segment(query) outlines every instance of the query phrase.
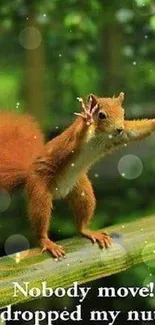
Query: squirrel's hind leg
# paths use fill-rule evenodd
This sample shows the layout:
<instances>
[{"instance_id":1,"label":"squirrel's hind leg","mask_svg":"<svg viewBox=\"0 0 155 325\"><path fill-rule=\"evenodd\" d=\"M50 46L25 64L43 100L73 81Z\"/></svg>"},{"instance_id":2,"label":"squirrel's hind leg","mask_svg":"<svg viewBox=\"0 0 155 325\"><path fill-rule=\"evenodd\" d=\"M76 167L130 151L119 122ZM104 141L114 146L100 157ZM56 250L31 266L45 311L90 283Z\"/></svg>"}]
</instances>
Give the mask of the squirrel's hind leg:
<instances>
[{"instance_id":1,"label":"squirrel's hind leg","mask_svg":"<svg viewBox=\"0 0 155 325\"><path fill-rule=\"evenodd\" d=\"M50 191L44 181L34 175L30 177L27 184L27 188L29 201L29 213L30 221L34 230L38 240L42 249L42 251L49 251L55 258L59 258L65 255L63 248L52 241L48 238L48 232L50 221L52 205L52 195Z\"/></svg>"},{"instance_id":2,"label":"squirrel's hind leg","mask_svg":"<svg viewBox=\"0 0 155 325\"><path fill-rule=\"evenodd\" d=\"M84 174L78 181L71 192L69 194L67 198L68 202L72 209L76 219L76 222L77 228L81 235L90 239L93 243L98 242L98 243L101 248L105 247L109 247L111 244L111 239L109 235L88 229L88 226L91 219L94 213L96 202L94 194L91 183L88 178L86 174Z\"/></svg>"}]
</instances>

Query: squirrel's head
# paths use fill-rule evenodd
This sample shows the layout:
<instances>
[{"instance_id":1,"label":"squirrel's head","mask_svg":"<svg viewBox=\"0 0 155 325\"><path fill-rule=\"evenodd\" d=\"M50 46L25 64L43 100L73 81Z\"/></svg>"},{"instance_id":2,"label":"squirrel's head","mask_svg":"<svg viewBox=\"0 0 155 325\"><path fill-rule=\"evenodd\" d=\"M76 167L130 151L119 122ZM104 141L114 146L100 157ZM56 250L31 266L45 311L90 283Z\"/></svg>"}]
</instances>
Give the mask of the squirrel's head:
<instances>
[{"instance_id":1,"label":"squirrel's head","mask_svg":"<svg viewBox=\"0 0 155 325\"><path fill-rule=\"evenodd\" d=\"M88 101L91 95L92 101L92 108L97 104L98 104L98 108L94 114L94 119L96 132L106 132L110 133L114 136L119 135L121 134L124 128L124 108L123 110L122 105L124 98L124 94L125 93L121 92L118 97L108 98L102 98L98 97L93 94L92 94L88 96Z\"/></svg>"}]
</instances>

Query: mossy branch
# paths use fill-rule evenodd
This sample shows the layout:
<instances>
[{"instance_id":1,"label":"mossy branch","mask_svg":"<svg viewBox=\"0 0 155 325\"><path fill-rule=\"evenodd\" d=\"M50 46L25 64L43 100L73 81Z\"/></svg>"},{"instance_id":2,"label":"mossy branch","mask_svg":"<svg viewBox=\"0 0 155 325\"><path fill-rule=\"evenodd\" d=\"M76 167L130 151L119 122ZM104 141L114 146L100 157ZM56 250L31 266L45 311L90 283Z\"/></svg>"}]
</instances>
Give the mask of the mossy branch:
<instances>
[{"instance_id":1,"label":"mossy branch","mask_svg":"<svg viewBox=\"0 0 155 325\"><path fill-rule=\"evenodd\" d=\"M121 272L141 262L155 259L154 248L151 244L155 243L155 217L153 216L136 221L127 224L114 226L106 229L107 232L113 234L113 244L111 248L101 250L97 245L93 245L86 239L78 237L62 241L61 242L67 253L67 258L59 262L54 261L48 253L41 254L39 249L31 249L25 257L25 252L20 253L20 263L16 262L15 258L11 257L2 257L0 260L0 308L4 307L9 304L15 304L31 300L35 298L22 296L21 294L18 298L13 298L13 287L12 282L17 281L21 284L24 282L30 282L29 288L37 287L41 288L41 281L47 281L47 285L53 288L60 287L71 287L74 281L78 281L79 284Z\"/></svg>"}]
</instances>

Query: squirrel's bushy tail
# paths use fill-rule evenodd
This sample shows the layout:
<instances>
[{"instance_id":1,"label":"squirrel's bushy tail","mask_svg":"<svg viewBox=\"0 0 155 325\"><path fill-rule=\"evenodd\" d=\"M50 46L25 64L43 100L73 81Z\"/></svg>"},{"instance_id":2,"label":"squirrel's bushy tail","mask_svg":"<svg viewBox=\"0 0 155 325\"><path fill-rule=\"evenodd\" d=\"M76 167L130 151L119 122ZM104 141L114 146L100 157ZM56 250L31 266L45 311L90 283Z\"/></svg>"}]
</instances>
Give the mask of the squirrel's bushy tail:
<instances>
[{"instance_id":1,"label":"squirrel's bushy tail","mask_svg":"<svg viewBox=\"0 0 155 325\"><path fill-rule=\"evenodd\" d=\"M27 115L19 115L12 113L0 113L0 188L10 190L26 183L29 168L37 156L42 152L44 145L44 138L42 134L36 121L31 117Z\"/></svg>"}]
</instances>

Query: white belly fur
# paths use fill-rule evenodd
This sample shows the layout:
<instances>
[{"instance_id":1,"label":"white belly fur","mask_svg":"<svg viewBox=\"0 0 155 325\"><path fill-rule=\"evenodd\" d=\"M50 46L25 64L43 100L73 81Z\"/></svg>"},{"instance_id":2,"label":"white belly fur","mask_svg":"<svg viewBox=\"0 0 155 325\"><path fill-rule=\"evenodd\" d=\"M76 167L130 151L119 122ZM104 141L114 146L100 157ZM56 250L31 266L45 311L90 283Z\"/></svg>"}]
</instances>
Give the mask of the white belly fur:
<instances>
[{"instance_id":1,"label":"white belly fur","mask_svg":"<svg viewBox=\"0 0 155 325\"><path fill-rule=\"evenodd\" d=\"M96 136L95 139L90 141L84 145L79 156L76 160L74 160L75 158L71 161L70 165L65 172L65 174L62 170L62 176L60 175L59 179L57 179L56 187L54 195L55 200L56 199L65 198L73 187L80 176L85 170L87 171L88 169L99 157L104 155L103 153L104 149L103 142L97 141Z\"/></svg>"}]
</instances>

